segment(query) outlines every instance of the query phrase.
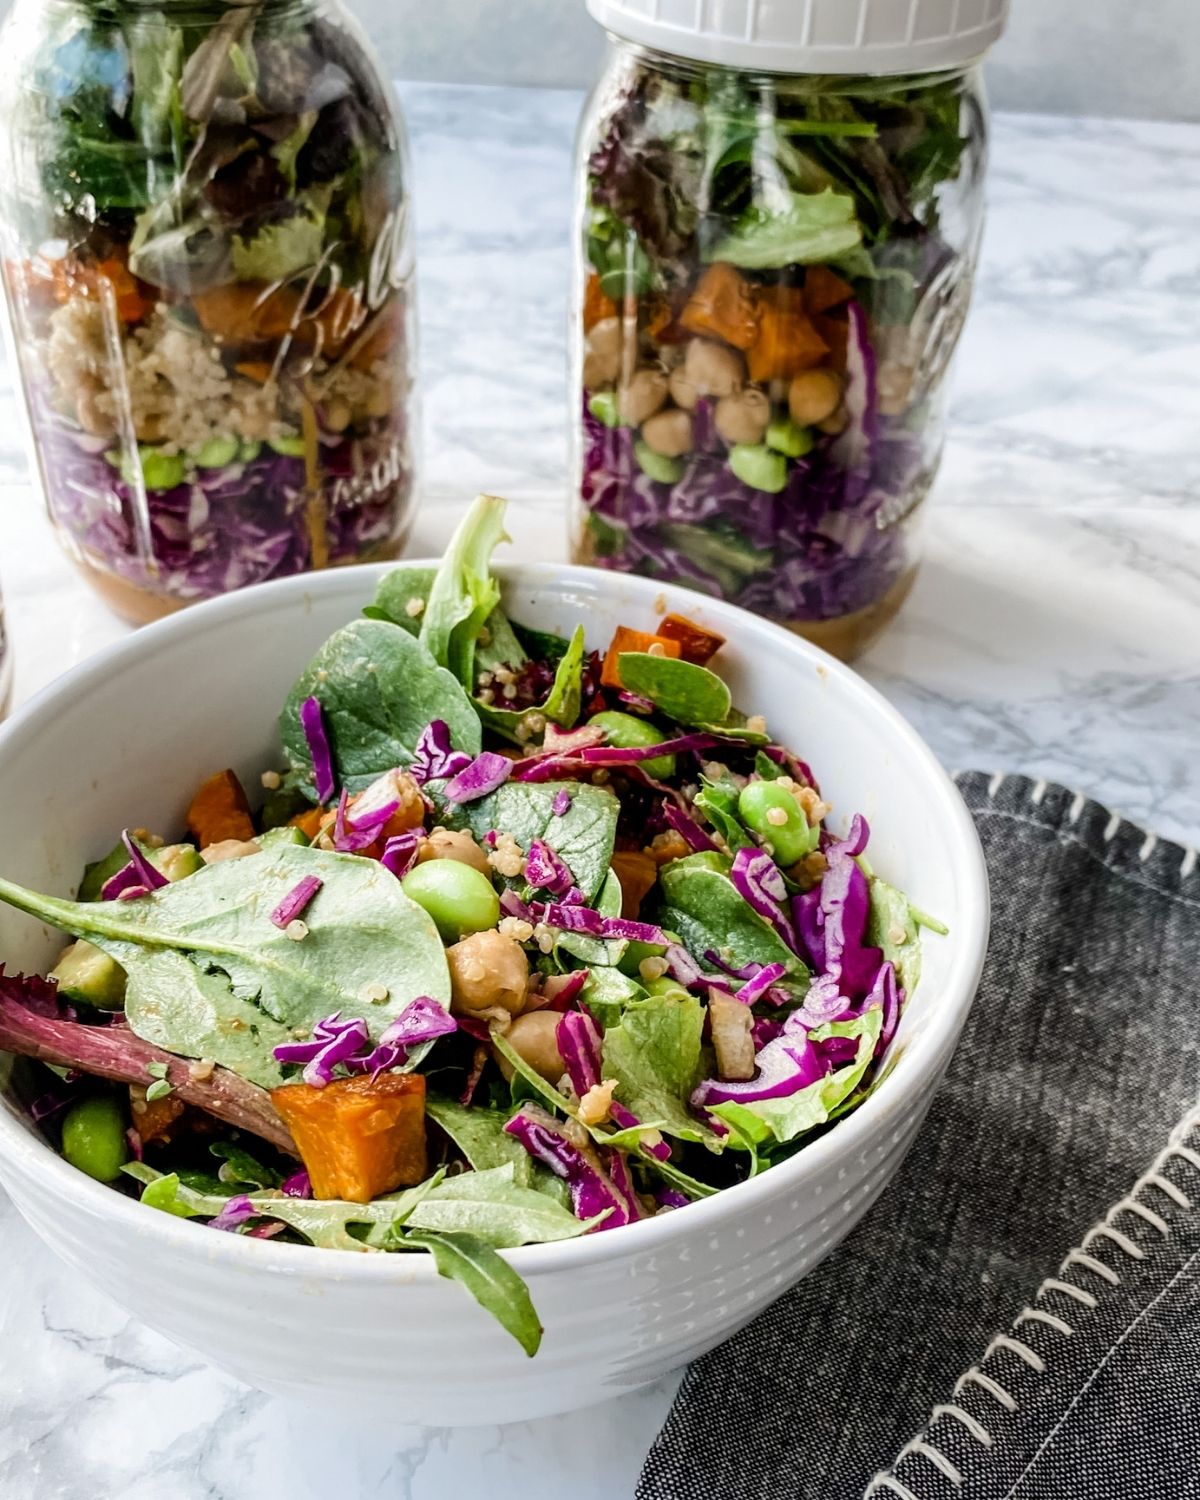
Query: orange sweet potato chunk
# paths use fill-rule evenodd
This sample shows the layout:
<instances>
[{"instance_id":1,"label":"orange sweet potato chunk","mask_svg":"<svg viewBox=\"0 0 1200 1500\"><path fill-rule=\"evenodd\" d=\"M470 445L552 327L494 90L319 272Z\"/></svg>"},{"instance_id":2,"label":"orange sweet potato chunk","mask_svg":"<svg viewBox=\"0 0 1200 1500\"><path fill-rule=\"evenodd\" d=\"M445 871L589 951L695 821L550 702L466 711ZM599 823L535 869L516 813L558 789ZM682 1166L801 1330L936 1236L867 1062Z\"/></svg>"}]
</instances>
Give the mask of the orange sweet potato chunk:
<instances>
[{"instance_id":1,"label":"orange sweet potato chunk","mask_svg":"<svg viewBox=\"0 0 1200 1500\"><path fill-rule=\"evenodd\" d=\"M314 1197L364 1203L399 1187L415 1185L426 1177L425 1078L419 1074L384 1073L373 1079L367 1076L338 1080L319 1090L301 1082L272 1089L271 1099L292 1135L312 1182Z\"/></svg>"},{"instance_id":2,"label":"orange sweet potato chunk","mask_svg":"<svg viewBox=\"0 0 1200 1500\"><path fill-rule=\"evenodd\" d=\"M619 656L628 652L648 652L655 644L662 648L661 654L677 659L681 655L680 642L658 635L640 631L624 626L617 626L603 664L601 675L601 685L616 688L622 687L619 671Z\"/></svg>"},{"instance_id":3,"label":"orange sweet potato chunk","mask_svg":"<svg viewBox=\"0 0 1200 1500\"><path fill-rule=\"evenodd\" d=\"M839 306L852 299L854 295L853 287L826 267L812 265L807 272L804 287L804 298L806 307L810 315L817 315Z\"/></svg>"},{"instance_id":4,"label":"orange sweet potato chunk","mask_svg":"<svg viewBox=\"0 0 1200 1500\"><path fill-rule=\"evenodd\" d=\"M297 827L311 842L321 830L322 822L325 815L321 807L314 807L294 816L289 821L289 826Z\"/></svg>"},{"instance_id":5,"label":"orange sweet potato chunk","mask_svg":"<svg viewBox=\"0 0 1200 1500\"><path fill-rule=\"evenodd\" d=\"M622 897L622 918L637 919L643 901L655 884L658 876L658 865L650 855L639 851L615 851L610 863L621 885Z\"/></svg>"},{"instance_id":6,"label":"orange sweet potato chunk","mask_svg":"<svg viewBox=\"0 0 1200 1500\"><path fill-rule=\"evenodd\" d=\"M793 289L779 288L774 290L761 302L758 338L747 354L747 368L751 379L760 382L789 378L821 362L830 350L805 310L802 294Z\"/></svg>"},{"instance_id":7,"label":"orange sweet potato chunk","mask_svg":"<svg viewBox=\"0 0 1200 1500\"><path fill-rule=\"evenodd\" d=\"M215 774L202 783L193 798L187 814L187 825L190 833L200 848L227 840L249 841L254 839L255 831L246 794L236 774L230 768Z\"/></svg>"},{"instance_id":8,"label":"orange sweet potato chunk","mask_svg":"<svg viewBox=\"0 0 1200 1500\"><path fill-rule=\"evenodd\" d=\"M705 665L725 643L724 637L683 616L676 614L668 614L658 624L659 637L679 642L682 659L692 664Z\"/></svg>"},{"instance_id":9,"label":"orange sweet potato chunk","mask_svg":"<svg viewBox=\"0 0 1200 1500\"><path fill-rule=\"evenodd\" d=\"M744 350L751 348L759 337L759 322L753 287L731 264L717 261L704 272L679 318L680 326L688 332L718 339L736 348Z\"/></svg>"}]
</instances>

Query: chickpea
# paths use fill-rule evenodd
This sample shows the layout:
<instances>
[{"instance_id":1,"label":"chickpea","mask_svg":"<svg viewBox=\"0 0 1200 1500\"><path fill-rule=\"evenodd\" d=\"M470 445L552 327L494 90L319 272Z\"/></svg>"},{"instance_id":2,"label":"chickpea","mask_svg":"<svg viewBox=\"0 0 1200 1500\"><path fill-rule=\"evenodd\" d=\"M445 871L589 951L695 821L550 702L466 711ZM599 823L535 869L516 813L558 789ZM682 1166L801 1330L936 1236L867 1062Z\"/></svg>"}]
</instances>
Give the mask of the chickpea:
<instances>
[{"instance_id":1,"label":"chickpea","mask_svg":"<svg viewBox=\"0 0 1200 1500\"><path fill-rule=\"evenodd\" d=\"M886 360L880 364L878 376L879 411L885 415L894 416L903 414L908 405L915 376L914 370L896 361Z\"/></svg>"},{"instance_id":2,"label":"chickpea","mask_svg":"<svg viewBox=\"0 0 1200 1500\"><path fill-rule=\"evenodd\" d=\"M771 410L770 401L763 391L754 387L749 387L739 393L723 397L716 405L713 423L721 437L730 444L757 444L762 441L770 421Z\"/></svg>"},{"instance_id":3,"label":"chickpea","mask_svg":"<svg viewBox=\"0 0 1200 1500\"><path fill-rule=\"evenodd\" d=\"M516 1017L505 1036L506 1043L538 1074L552 1084L557 1083L567 1070L557 1042L557 1028L561 1017L556 1011L540 1010ZM511 1079L514 1069L507 1059L498 1056L497 1061L505 1080Z\"/></svg>"},{"instance_id":4,"label":"chickpea","mask_svg":"<svg viewBox=\"0 0 1200 1500\"><path fill-rule=\"evenodd\" d=\"M590 391L614 384L620 372L622 351L622 321L615 316L598 321L589 332L586 338L583 371L584 384Z\"/></svg>"},{"instance_id":5,"label":"chickpea","mask_svg":"<svg viewBox=\"0 0 1200 1500\"><path fill-rule=\"evenodd\" d=\"M787 399L790 414L797 425L806 426L818 424L830 418L841 402L841 385L836 373L823 369L811 369L797 374L790 383Z\"/></svg>"},{"instance_id":6,"label":"chickpea","mask_svg":"<svg viewBox=\"0 0 1200 1500\"><path fill-rule=\"evenodd\" d=\"M700 396L710 395L718 398L734 394L745 384L745 365L742 355L735 350L714 341L696 338L689 343L683 367L685 376Z\"/></svg>"},{"instance_id":7,"label":"chickpea","mask_svg":"<svg viewBox=\"0 0 1200 1500\"><path fill-rule=\"evenodd\" d=\"M835 436L846 430L849 419L844 406L839 406L829 417L816 424L818 430L826 434Z\"/></svg>"},{"instance_id":8,"label":"chickpea","mask_svg":"<svg viewBox=\"0 0 1200 1500\"><path fill-rule=\"evenodd\" d=\"M688 377L684 368L680 366L672 370L669 380L669 390L671 398L679 408L690 411L694 410L700 398L697 389Z\"/></svg>"},{"instance_id":9,"label":"chickpea","mask_svg":"<svg viewBox=\"0 0 1200 1500\"><path fill-rule=\"evenodd\" d=\"M435 859L451 859L468 865L485 875L490 875L490 868L485 854L469 833L453 831L438 827L433 830L427 839L423 840L418 855L419 862Z\"/></svg>"},{"instance_id":10,"label":"chickpea","mask_svg":"<svg viewBox=\"0 0 1200 1500\"><path fill-rule=\"evenodd\" d=\"M343 398L335 397L327 403L324 409L324 423L328 430L335 432L342 432L350 424L352 412L349 405Z\"/></svg>"},{"instance_id":11,"label":"chickpea","mask_svg":"<svg viewBox=\"0 0 1200 1500\"><path fill-rule=\"evenodd\" d=\"M634 373L628 384L622 386L618 392L618 410L621 421L632 427L639 427L665 405L668 393L668 379L662 371L651 369L640 369Z\"/></svg>"},{"instance_id":12,"label":"chickpea","mask_svg":"<svg viewBox=\"0 0 1200 1500\"><path fill-rule=\"evenodd\" d=\"M451 1013L457 1015L476 1015L498 1007L514 1017L523 1007L529 980L528 964L524 951L518 942L493 928L470 935L446 949L452 988Z\"/></svg>"},{"instance_id":13,"label":"chickpea","mask_svg":"<svg viewBox=\"0 0 1200 1500\"><path fill-rule=\"evenodd\" d=\"M642 424L641 434L643 440L652 451L666 458L679 458L691 452L693 445L693 430L691 414L681 410L671 409L652 416Z\"/></svg>"}]
</instances>

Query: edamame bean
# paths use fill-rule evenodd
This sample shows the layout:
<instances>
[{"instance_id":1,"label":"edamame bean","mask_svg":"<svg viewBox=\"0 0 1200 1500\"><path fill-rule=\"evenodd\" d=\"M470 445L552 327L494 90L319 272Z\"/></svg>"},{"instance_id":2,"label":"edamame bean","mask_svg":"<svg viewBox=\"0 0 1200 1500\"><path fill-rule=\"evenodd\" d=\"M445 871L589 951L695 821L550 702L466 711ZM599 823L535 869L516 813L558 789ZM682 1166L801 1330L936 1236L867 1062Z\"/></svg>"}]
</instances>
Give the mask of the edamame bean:
<instances>
[{"instance_id":1,"label":"edamame bean","mask_svg":"<svg viewBox=\"0 0 1200 1500\"><path fill-rule=\"evenodd\" d=\"M147 490L160 491L171 489L182 483L185 472L185 462L182 456L165 454L153 448L143 446L139 451L139 455L144 484Z\"/></svg>"},{"instance_id":2,"label":"edamame bean","mask_svg":"<svg viewBox=\"0 0 1200 1500\"><path fill-rule=\"evenodd\" d=\"M787 485L787 459L764 444L755 445L736 444L729 451L730 467L736 476L749 487L768 493L780 493Z\"/></svg>"},{"instance_id":3,"label":"edamame bean","mask_svg":"<svg viewBox=\"0 0 1200 1500\"><path fill-rule=\"evenodd\" d=\"M668 736L648 722L634 715L612 710L595 714L588 723L604 730L608 744L618 748L637 748L656 745L665 741ZM637 762L647 775L659 780L669 779L675 774L676 762L674 755L666 755Z\"/></svg>"},{"instance_id":4,"label":"edamame bean","mask_svg":"<svg viewBox=\"0 0 1200 1500\"><path fill-rule=\"evenodd\" d=\"M433 859L415 866L401 881L403 891L431 916L444 942L452 943L467 935L495 927L500 915L498 896L489 878L470 866L453 859Z\"/></svg>"},{"instance_id":5,"label":"edamame bean","mask_svg":"<svg viewBox=\"0 0 1200 1500\"><path fill-rule=\"evenodd\" d=\"M238 439L230 437L213 437L208 440L196 451L194 458L198 467L207 468L223 467L231 463L237 458L240 446Z\"/></svg>"},{"instance_id":6,"label":"edamame bean","mask_svg":"<svg viewBox=\"0 0 1200 1500\"><path fill-rule=\"evenodd\" d=\"M811 429L798 424L789 417L775 417L767 428L765 440L768 447L791 458L799 458L809 453L815 444Z\"/></svg>"},{"instance_id":7,"label":"edamame bean","mask_svg":"<svg viewBox=\"0 0 1200 1500\"><path fill-rule=\"evenodd\" d=\"M97 1181L110 1182L116 1179L130 1154L126 1137L126 1121L123 1109L115 1096L107 1094L87 1098L72 1106L64 1118L62 1129L62 1152L68 1162Z\"/></svg>"},{"instance_id":8,"label":"edamame bean","mask_svg":"<svg viewBox=\"0 0 1200 1500\"><path fill-rule=\"evenodd\" d=\"M635 458L640 468L654 481L673 485L681 478L685 467L681 458L665 456L654 451L644 439L638 438L634 446Z\"/></svg>"},{"instance_id":9,"label":"edamame bean","mask_svg":"<svg viewBox=\"0 0 1200 1500\"><path fill-rule=\"evenodd\" d=\"M738 796L738 813L746 827L770 844L777 863L788 867L818 847L820 829L809 825L806 815L788 789L770 780L749 781Z\"/></svg>"},{"instance_id":10,"label":"edamame bean","mask_svg":"<svg viewBox=\"0 0 1200 1500\"><path fill-rule=\"evenodd\" d=\"M611 390L595 392L589 399L588 408L591 415L606 426L612 428L619 427L621 420L618 409L616 392Z\"/></svg>"}]
</instances>

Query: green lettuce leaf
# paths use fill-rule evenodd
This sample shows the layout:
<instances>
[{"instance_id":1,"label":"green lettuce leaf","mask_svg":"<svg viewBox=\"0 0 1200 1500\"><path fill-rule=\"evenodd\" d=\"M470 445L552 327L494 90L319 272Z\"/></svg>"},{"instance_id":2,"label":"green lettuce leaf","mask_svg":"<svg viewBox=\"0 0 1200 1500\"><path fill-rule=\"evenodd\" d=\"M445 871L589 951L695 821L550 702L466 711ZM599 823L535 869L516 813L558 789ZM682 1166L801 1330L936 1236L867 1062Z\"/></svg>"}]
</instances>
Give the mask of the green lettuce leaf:
<instances>
[{"instance_id":1,"label":"green lettuce leaf","mask_svg":"<svg viewBox=\"0 0 1200 1500\"><path fill-rule=\"evenodd\" d=\"M816 193L787 193L782 207L755 205L742 216L730 234L708 249L704 260L728 262L745 269L777 269L796 264L819 264L845 254L862 243L862 229L857 218L854 198L828 188Z\"/></svg>"},{"instance_id":2,"label":"green lettuce leaf","mask_svg":"<svg viewBox=\"0 0 1200 1500\"><path fill-rule=\"evenodd\" d=\"M838 1108L860 1084L872 1060L882 1027L882 1011L875 1006L858 1017L846 1021L830 1023L813 1031L811 1035L814 1041L834 1037L858 1038L858 1048L855 1060L789 1097L748 1103L727 1103L714 1106L711 1112L756 1144L762 1144L772 1137L778 1144L785 1144L835 1117Z\"/></svg>"},{"instance_id":3,"label":"green lettuce leaf","mask_svg":"<svg viewBox=\"0 0 1200 1500\"><path fill-rule=\"evenodd\" d=\"M617 1024L605 1030L602 1047L603 1077L617 1079L617 1098L645 1124L652 1122L664 1133L683 1140L705 1143L710 1149L721 1150L720 1140L694 1117L687 1102L701 1075L701 1050L705 1008L694 996L654 995L626 1006Z\"/></svg>"},{"instance_id":4,"label":"green lettuce leaf","mask_svg":"<svg viewBox=\"0 0 1200 1500\"><path fill-rule=\"evenodd\" d=\"M554 1196L517 1182L515 1164L508 1162L493 1168L448 1176L420 1200L404 1220L404 1228L472 1233L498 1250L530 1243L545 1243L576 1237L599 1225L604 1215L582 1222Z\"/></svg>"},{"instance_id":5,"label":"green lettuce leaf","mask_svg":"<svg viewBox=\"0 0 1200 1500\"><path fill-rule=\"evenodd\" d=\"M475 654L479 633L500 600L500 589L490 570L491 554L500 542L508 539L503 527L505 501L493 496L479 495L456 530L431 585L427 605L421 617L420 641L438 665L449 670L468 693L475 693Z\"/></svg>"}]
</instances>

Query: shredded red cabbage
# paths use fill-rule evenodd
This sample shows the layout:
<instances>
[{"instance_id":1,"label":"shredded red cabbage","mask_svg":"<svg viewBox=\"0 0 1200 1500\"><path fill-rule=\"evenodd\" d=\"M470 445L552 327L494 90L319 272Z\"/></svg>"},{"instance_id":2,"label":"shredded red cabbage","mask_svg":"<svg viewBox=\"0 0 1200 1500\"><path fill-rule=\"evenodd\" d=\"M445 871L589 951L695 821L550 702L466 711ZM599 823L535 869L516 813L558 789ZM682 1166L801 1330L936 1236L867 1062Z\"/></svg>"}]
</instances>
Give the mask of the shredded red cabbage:
<instances>
[{"instance_id":1,"label":"shredded red cabbage","mask_svg":"<svg viewBox=\"0 0 1200 1500\"><path fill-rule=\"evenodd\" d=\"M300 721L313 763L315 787L318 802L324 804L332 797L335 789L335 780L332 757L320 702L314 695L303 700L300 709Z\"/></svg>"},{"instance_id":2,"label":"shredded red cabbage","mask_svg":"<svg viewBox=\"0 0 1200 1500\"><path fill-rule=\"evenodd\" d=\"M574 904L558 903L534 904L530 909L538 914L532 920L542 921L550 926L595 937L640 942L652 945L667 945L667 938L660 928L653 925L619 917L606 917L591 908Z\"/></svg>"},{"instance_id":3,"label":"shredded red cabbage","mask_svg":"<svg viewBox=\"0 0 1200 1500\"><path fill-rule=\"evenodd\" d=\"M134 864L131 860L123 866L102 885L101 896L103 900L130 899L126 893L132 893L133 898L145 893L147 889L140 877Z\"/></svg>"},{"instance_id":4,"label":"shredded red cabbage","mask_svg":"<svg viewBox=\"0 0 1200 1500\"><path fill-rule=\"evenodd\" d=\"M304 911L323 885L322 879L313 874L302 878L280 902L270 914L270 921L279 928L284 929Z\"/></svg>"},{"instance_id":5,"label":"shredded red cabbage","mask_svg":"<svg viewBox=\"0 0 1200 1500\"><path fill-rule=\"evenodd\" d=\"M560 1124L547 1112L527 1102L504 1124L503 1131L518 1140L531 1157L567 1183L576 1217L586 1221L600 1214L607 1215L595 1230L614 1228L632 1222L635 1215L630 1203L598 1158L594 1160L569 1140Z\"/></svg>"},{"instance_id":6,"label":"shredded red cabbage","mask_svg":"<svg viewBox=\"0 0 1200 1500\"><path fill-rule=\"evenodd\" d=\"M258 1212L246 1194L232 1196L217 1216L208 1221L209 1227L220 1230L234 1232L248 1220L256 1216Z\"/></svg>"},{"instance_id":7,"label":"shredded red cabbage","mask_svg":"<svg viewBox=\"0 0 1200 1500\"><path fill-rule=\"evenodd\" d=\"M302 1169L287 1177L280 1185L280 1192L286 1196L301 1199L308 1199L312 1197L311 1179L307 1170Z\"/></svg>"},{"instance_id":8,"label":"shredded red cabbage","mask_svg":"<svg viewBox=\"0 0 1200 1500\"><path fill-rule=\"evenodd\" d=\"M556 1041L576 1096L580 1098L601 1081L601 1034L591 1016L583 1012L574 1011L563 1014L556 1027Z\"/></svg>"},{"instance_id":9,"label":"shredded red cabbage","mask_svg":"<svg viewBox=\"0 0 1200 1500\"><path fill-rule=\"evenodd\" d=\"M559 897L567 897L574 887L574 875L562 857L543 840L534 838L530 843L526 859L525 877L529 885L536 890L542 890Z\"/></svg>"},{"instance_id":10,"label":"shredded red cabbage","mask_svg":"<svg viewBox=\"0 0 1200 1500\"><path fill-rule=\"evenodd\" d=\"M655 1195L655 1201L661 1209L672 1210L688 1206L690 1201L686 1195L677 1189L671 1188L662 1188Z\"/></svg>"},{"instance_id":11,"label":"shredded red cabbage","mask_svg":"<svg viewBox=\"0 0 1200 1500\"><path fill-rule=\"evenodd\" d=\"M313 1087L322 1088L332 1081L334 1068L361 1053L370 1041L366 1022L359 1018L340 1019L340 1013L335 1013L314 1024L309 1041L280 1044L273 1049L275 1060L285 1063L303 1063L303 1081Z\"/></svg>"},{"instance_id":12,"label":"shredded red cabbage","mask_svg":"<svg viewBox=\"0 0 1200 1500\"><path fill-rule=\"evenodd\" d=\"M736 998L746 1004L751 1005L767 997L772 986L786 974L786 967L781 963L775 963L762 967L758 973L735 992Z\"/></svg>"},{"instance_id":13,"label":"shredded red cabbage","mask_svg":"<svg viewBox=\"0 0 1200 1500\"><path fill-rule=\"evenodd\" d=\"M333 832L333 841L335 850L343 853L354 853L370 846L378 837L378 826L366 828L359 828L348 822L348 792L344 787L339 798Z\"/></svg>"},{"instance_id":14,"label":"shredded red cabbage","mask_svg":"<svg viewBox=\"0 0 1200 1500\"><path fill-rule=\"evenodd\" d=\"M422 834L421 829L413 829L388 839L384 847L380 861L397 879L401 879L416 865Z\"/></svg>"},{"instance_id":15,"label":"shredded red cabbage","mask_svg":"<svg viewBox=\"0 0 1200 1500\"><path fill-rule=\"evenodd\" d=\"M733 885L756 913L770 923L785 943L793 952L797 951L798 942L793 924L787 909L787 889L782 873L768 855L756 848L741 848L735 855L730 874Z\"/></svg>"},{"instance_id":16,"label":"shredded red cabbage","mask_svg":"<svg viewBox=\"0 0 1200 1500\"><path fill-rule=\"evenodd\" d=\"M612 1120L622 1130L635 1129L641 1127L641 1122L635 1114L614 1098L610 1103L609 1113ZM640 1149L648 1155L662 1162L670 1159L671 1149L668 1143L660 1137L657 1141L641 1140Z\"/></svg>"},{"instance_id":17,"label":"shredded red cabbage","mask_svg":"<svg viewBox=\"0 0 1200 1500\"><path fill-rule=\"evenodd\" d=\"M826 1075L830 1066L819 1048L805 1038L785 1034L768 1043L756 1057L757 1072L754 1079L747 1081L705 1080L691 1094L691 1103L698 1108L728 1102L748 1103L762 1100L789 1097Z\"/></svg>"},{"instance_id":18,"label":"shredded red cabbage","mask_svg":"<svg viewBox=\"0 0 1200 1500\"><path fill-rule=\"evenodd\" d=\"M421 784L431 780L451 778L470 765L472 757L464 751L453 750L449 727L444 720L435 719L423 730L417 742L413 762L410 768L411 774Z\"/></svg>"},{"instance_id":19,"label":"shredded red cabbage","mask_svg":"<svg viewBox=\"0 0 1200 1500\"><path fill-rule=\"evenodd\" d=\"M129 830L125 828L120 837L130 857L130 862L134 868L141 884L148 890L159 889L168 884L168 880L147 857Z\"/></svg>"},{"instance_id":20,"label":"shredded red cabbage","mask_svg":"<svg viewBox=\"0 0 1200 1500\"><path fill-rule=\"evenodd\" d=\"M694 852L708 852L717 851L719 847L711 837L690 814L671 801L664 804L663 812L669 826L677 832Z\"/></svg>"},{"instance_id":21,"label":"shredded red cabbage","mask_svg":"<svg viewBox=\"0 0 1200 1500\"><path fill-rule=\"evenodd\" d=\"M513 770L514 763L507 757L496 752L484 751L446 783L444 794L447 800L460 804L478 799L493 792L508 779Z\"/></svg>"},{"instance_id":22,"label":"shredded red cabbage","mask_svg":"<svg viewBox=\"0 0 1200 1500\"><path fill-rule=\"evenodd\" d=\"M553 815L559 817L565 816L570 809L572 800L569 792L566 788L562 788L555 795L551 804Z\"/></svg>"},{"instance_id":23,"label":"shredded red cabbage","mask_svg":"<svg viewBox=\"0 0 1200 1500\"><path fill-rule=\"evenodd\" d=\"M407 1061L409 1048L457 1031L457 1023L445 1008L428 996L418 996L408 1004L381 1034L378 1045L364 1055L357 1055L344 1060L349 1072L370 1072L373 1078L384 1070L401 1065Z\"/></svg>"}]
</instances>

